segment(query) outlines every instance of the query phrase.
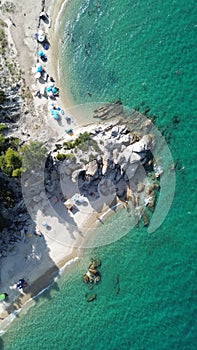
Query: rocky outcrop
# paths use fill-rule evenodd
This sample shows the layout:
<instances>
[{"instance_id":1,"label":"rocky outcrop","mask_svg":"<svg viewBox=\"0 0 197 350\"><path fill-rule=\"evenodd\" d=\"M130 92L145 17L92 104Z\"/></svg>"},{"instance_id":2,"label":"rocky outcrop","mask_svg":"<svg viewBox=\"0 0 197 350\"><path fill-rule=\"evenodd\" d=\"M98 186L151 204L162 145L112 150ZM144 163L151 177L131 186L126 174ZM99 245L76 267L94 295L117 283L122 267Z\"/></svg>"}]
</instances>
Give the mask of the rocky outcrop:
<instances>
[{"instance_id":1,"label":"rocky outcrop","mask_svg":"<svg viewBox=\"0 0 197 350\"><path fill-rule=\"evenodd\" d=\"M93 205L102 199L103 203L109 206L113 201L112 197L125 202L130 199L135 208L141 207L152 211L155 205L158 188L152 193L147 193L147 187L157 183L157 176L162 173L160 168L154 164L153 157L153 152L155 145L155 141L153 135L149 132L148 134L144 134L141 126L137 126L136 133L133 129L133 121L122 119L111 119L95 125L89 129L84 129L85 132L89 131L89 137L85 144L81 144L79 148L74 148L69 150L70 154L67 160L67 151L60 142L58 145L58 150L54 150L52 154L53 161L57 163L57 172L59 172L61 177L65 175L70 177L75 183L81 194L86 197ZM120 106L114 105L99 109L100 116L109 108L109 115ZM144 211L140 211L137 210L136 217L141 218L147 227L149 220L145 216ZM56 157L58 152L62 153L66 159L62 161L57 161ZM131 189L131 196L128 197L128 190ZM83 147L87 151L80 152ZM147 130L147 122L144 129ZM150 132L151 131L150 124L148 124ZM154 171L154 165L157 172Z\"/></svg>"},{"instance_id":2,"label":"rocky outcrop","mask_svg":"<svg viewBox=\"0 0 197 350\"><path fill-rule=\"evenodd\" d=\"M83 281L86 283L93 283L95 284L99 282L101 278L101 275L97 268L101 266L101 264L100 260L96 259L92 259L89 265L88 270L85 274L84 272Z\"/></svg>"}]
</instances>

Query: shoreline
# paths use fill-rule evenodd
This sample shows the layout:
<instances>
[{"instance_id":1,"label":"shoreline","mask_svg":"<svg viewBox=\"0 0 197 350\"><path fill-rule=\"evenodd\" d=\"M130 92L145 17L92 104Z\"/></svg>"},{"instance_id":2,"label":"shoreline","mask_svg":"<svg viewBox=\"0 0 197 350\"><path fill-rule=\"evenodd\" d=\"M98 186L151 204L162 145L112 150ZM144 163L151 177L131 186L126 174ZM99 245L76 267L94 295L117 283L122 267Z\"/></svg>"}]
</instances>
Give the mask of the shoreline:
<instances>
[{"instance_id":1,"label":"shoreline","mask_svg":"<svg viewBox=\"0 0 197 350\"><path fill-rule=\"evenodd\" d=\"M71 262L74 262L83 256L83 249L88 248L84 245L88 238L87 236L83 236L83 231L90 230L101 225L97 218L97 211L79 215L76 221L78 235L75 241L69 240L67 245L55 239L55 236L51 237L42 225L43 215L36 218L36 227L41 230L45 241L41 241L44 247L40 246L40 238L31 234L29 234L24 243L19 242L17 249L21 251L14 256L8 256L4 273L1 283L1 291L7 291L9 296L8 303L0 304L0 315L3 319L0 323L0 328L5 332L10 325L10 317L13 322L18 309L20 311L28 302L40 295L46 289L50 288L61 273ZM25 69L24 75L27 85L32 93L34 106L37 120L30 119L27 123L26 127L30 129L29 133L32 139L39 139L39 134L40 130L37 125L34 130L34 123L39 121L41 111L45 113L50 114L46 107L47 101L43 98L40 100L35 97L32 88L33 79L31 71L32 65L36 63L38 46L39 46L32 37L37 27L38 19L41 8L41 4L36 4L36 9L33 2L27 3L23 0L23 13L12 13L14 26L12 24L8 26L9 40L9 45L13 44L16 51L15 56L16 61L20 68L24 57L26 57L24 65ZM61 0L57 5L54 0L50 5L49 1L45 1L46 11L52 20L51 28L47 28L47 32L51 45L49 52L47 51L48 62L44 65L50 76L55 76L57 84L62 88L57 75L57 69L58 63L57 58L54 53L58 44L54 28L54 24L60 8L65 2L65 0ZM57 130L58 138L54 133L53 127L57 128L57 122L52 120L48 122L48 118L53 118L47 115L39 124L44 128L46 124L47 131L45 143L49 140L52 145L58 139L62 137L60 128ZM36 260L36 266L31 267L26 259L26 250L31 251L34 245L42 258ZM24 295L20 294L16 287L17 279L28 276L28 285L24 290ZM72 102L61 93L56 102L65 110L71 108ZM19 260L19 253L21 254L21 267L18 271L14 261ZM75 120L75 129L79 134L80 122L80 118ZM106 209L98 215L106 215ZM3 284L2 282L7 272L7 277ZM19 49L23 42L22 50L19 53ZM21 116L21 125L25 122ZM61 232L61 224L57 227ZM66 136L64 130L63 131L64 139ZM30 259L34 265L35 260ZM30 15L33 9L34 15ZM14 1L17 7L17 0ZM20 138L20 132L17 136ZM95 121L95 125L99 122ZM91 124L87 121L87 125ZM28 36L26 31L28 29ZM27 16L28 12L30 17Z\"/></svg>"},{"instance_id":2,"label":"shoreline","mask_svg":"<svg viewBox=\"0 0 197 350\"><path fill-rule=\"evenodd\" d=\"M52 40L52 45L50 54L51 70L53 71L54 75L59 87L60 87L60 91L64 91L64 93L61 93L61 99L63 103L63 106L67 109L71 108L75 105L74 101L66 89L66 92L65 89L59 77L59 61L56 53L58 53L59 47L58 36L58 32L60 24L56 24L57 21L60 15L63 10L67 5L68 0L59 0L57 4L52 4L50 10L51 14L53 11L52 20L52 25L50 29L49 35Z\"/></svg>"},{"instance_id":3,"label":"shoreline","mask_svg":"<svg viewBox=\"0 0 197 350\"><path fill-rule=\"evenodd\" d=\"M4 319L0 324L0 328L4 330L11 324L6 322L8 317L12 315L30 300L49 287L54 283L54 278L57 278L62 268L64 269L70 261L74 262L82 253L79 254L78 248L69 245L64 253L59 244L58 242L52 242L43 234L44 237L49 250L54 250L52 257L53 264L49 267L43 266L38 266L42 269L37 274L36 278L32 278L28 275L30 281L25 291L25 295L18 294L17 289L11 293L8 292L9 296L9 305L1 305L0 312L0 316ZM31 46L32 37L37 25L37 22L41 8L40 4L35 7L35 3L26 3L24 0L22 7L23 13L20 13L20 18L17 13L12 14L13 19L11 24L9 24L8 31L9 35L8 39L10 44L14 45L17 63L21 66L21 61L24 55L28 55L24 65L25 69L25 78L27 85L31 84L33 79L30 73L33 61L36 61L36 52ZM54 54L54 41L56 45L58 43L54 39L56 34L54 31L54 25L58 11L66 0L61 1L57 4L53 2L49 4L48 1L45 1L46 10L52 20L52 25L48 33L52 44L48 54L47 52L48 61L46 65L51 76L55 75L57 79L57 73L55 74L58 65L57 58ZM63 108L67 108L68 103L70 108L72 104L66 99L63 100L60 96L57 101L62 105ZM33 103L38 116L39 107L35 97L33 97ZM25 27L30 28L30 37L26 41L26 36ZM26 13L30 12L31 8L34 11L34 15L30 17L26 16ZM78 241L79 248L82 247L82 239L79 235L77 242ZM19 52L20 46L25 38L25 45L23 45L20 54ZM61 251L60 257L57 258L57 252L59 248ZM18 23L22 23L23 27L18 29ZM16 29L19 33L19 37L17 37ZM3 289L3 283L1 283L1 289ZM18 22L15 24L16 16ZM91 214L89 218L92 223ZM17 7L17 1L14 2ZM30 136L34 139L34 135ZM2 16L6 18L7 15ZM16 254L15 259L18 258ZM34 17L36 14L36 20ZM26 274L24 269L24 275ZM57 81L59 85L58 78ZM31 86L30 89L32 91Z\"/></svg>"}]
</instances>

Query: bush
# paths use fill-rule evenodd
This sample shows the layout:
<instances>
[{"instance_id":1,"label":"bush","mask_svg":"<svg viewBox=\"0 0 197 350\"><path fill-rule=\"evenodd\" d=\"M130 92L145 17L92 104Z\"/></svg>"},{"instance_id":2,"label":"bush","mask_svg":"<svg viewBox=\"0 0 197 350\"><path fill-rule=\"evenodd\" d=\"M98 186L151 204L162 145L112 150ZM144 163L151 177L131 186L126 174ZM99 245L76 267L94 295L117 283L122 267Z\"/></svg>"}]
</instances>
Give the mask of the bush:
<instances>
[{"instance_id":1,"label":"bush","mask_svg":"<svg viewBox=\"0 0 197 350\"><path fill-rule=\"evenodd\" d=\"M43 161L45 161L46 157L46 149L41 142L34 141L30 141L30 143L20 148L20 155L21 153L23 164L22 162L23 170L25 171L30 170L30 171L38 169L43 165Z\"/></svg>"},{"instance_id":2,"label":"bush","mask_svg":"<svg viewBox=\"0 0 197 350\"><path fill-rule=\"evenodd\" d=\"M74 154L71 153L65 154L58 153L56 158L61 161L61 160L70 159L72 161L74 161L76 159Z\"/></svg>"},{"instance_id":3,"label":"bush","mask_svg":"<svg viewBox=\"0 0 197 350\"><path fill-rule=\"evenodd\" d=\"M10 148L8 148L5 153L3 153L0 157L0 168L3 172L9 176L13 176L13 172L13 171L17 169L21 169L22 164L22 160L20 155L19 152L16 151ZM16 172L15 174L14 176L16 176Z\"/></svg>"},{"instance_id":4,"label":"bush","mask_svg":"<svg viewBox=\"0 0 197 350\"><path fill-rule=\"evenodd\" d=\"M90 133L86 132L82 133L84 134L80 134L78 138L77 137L75 141L72 141L64 142L63 145L66 150L69 150L74 148L77 147L82 144L87 143L88 140L90 140ZM80 148L81 150L81 147Z\"/></svg>"},{"instance_id":5,"label":"bush","mask_svg":"<svg viewBox=\"0 0 197 350\"><path fill-rule=\"evenodd\" d=\"M0 104L3 104L5 100L5 94L3 90L0 90ZM1 34L0 33L0 35L1 35Z\"/></svg>"},{"instance_id":6,"label":"bush","mask_svg":"<svg viewBox=\"0 0 197 350\"><path fill-rule=\"evenodd\" d=\"M4 137L0 134L0 152L4 151L5 149L6 141Z\"/></svg>"},{"instance_id":7,"label":"bush","mask_svg":"<svg viewBox=\"0 0 197 350\"><path fill-rule=\"evenodd\" d=\"M69 141L68 142L64 142L63 145L65 150L69 150L74 148L75 146L75 142Z\"/></svg>"},{"instance_id":8,"label":"bush","mask_svg":"<svg viewBox=\"0 0 197 350\"><path fill-rule=\"evenodd\" d=\"M20 177L21 176L22 168L17 169L13 170L12 175L12 177Z\"/></svg>"},{"instance_id":9,"label":"bush","mask_svg":"<svg viewBox=\"0 0 197 350\"><path fill-rule=\"evenodd\" d=\"M62 154L58 153L56 157L57 159L61 161L61 160L65 160L66 158L66 154Z\"/></svg>"},{"instance_id":10,"label":"bush","mask_svg":"<svg viewBox=\"0 0 197 350\"><path fill-rule=\"evenodd\" d=\"M84 142L79 145L78 146L79 149L83 152L88 152L89 148L89 144L87 140L86 142Z\"/></svg>"},{"instance_id":11,"label":"bush","mask_svg":"<svg viewBox=\"0 0 197 350\"><path fill-rule=\"evenodd\" d=\"M3 123L0 123L0 132L7 130L7 126Z\"/></svg>"}]
</instances>

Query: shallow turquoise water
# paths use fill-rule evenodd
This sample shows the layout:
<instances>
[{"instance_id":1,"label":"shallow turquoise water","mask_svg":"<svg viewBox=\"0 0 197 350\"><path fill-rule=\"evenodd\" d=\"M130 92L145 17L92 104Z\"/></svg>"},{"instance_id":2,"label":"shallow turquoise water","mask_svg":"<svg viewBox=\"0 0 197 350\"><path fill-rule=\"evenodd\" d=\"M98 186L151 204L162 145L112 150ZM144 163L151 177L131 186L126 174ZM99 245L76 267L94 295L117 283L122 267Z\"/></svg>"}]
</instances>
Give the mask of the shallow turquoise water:
<instances>
[{"instance_id":1,"label":"shallow turquoise water","mask_svg":"<svg viewBox=\"0 0 197 350\"><path fill-rule=\"evenodd\" d=\"M64 29L64 44L60 51L60 61L65 62L61 72L66 84L69 79L71 93L76 103L114 100L120 97L124 104L131 107L139 106L142 111L147 105L151 108L150 115L155 114L155 124L165 136L172 153L176 166L176 192L172 206L166 219L157 231L150 235L142 226L134 230L113 244L92 250L86 250L84 258L49 291L41 296L34 307L18 319L2 338L4 350L33 349L55 349L59 350L98 349L166 350L170 349L185 350L195 350L197 341L196 328L197 301L196 296L196 198L195 193L196 167L196 115L197 105L196 86L197 72L196 67L197 47L196 43L197 25L197 9L195 1L143 1L115 0L108 2L100 0L98 8L95 1L76 0L68 2L62 25ZM83 285L81 278L91 256L98 256L102 261L102 282L93 288L98 297L94 303L86 304L85 295L88 291L87 286ZM120 280L120 293L116 294L114 280L118 273ZM180 122L175 125L173 116L178 116ZM72 33L74 41L71 41L68 32ZM91 92L91 97L86 92Z\"/></svg>"}]
</instances>

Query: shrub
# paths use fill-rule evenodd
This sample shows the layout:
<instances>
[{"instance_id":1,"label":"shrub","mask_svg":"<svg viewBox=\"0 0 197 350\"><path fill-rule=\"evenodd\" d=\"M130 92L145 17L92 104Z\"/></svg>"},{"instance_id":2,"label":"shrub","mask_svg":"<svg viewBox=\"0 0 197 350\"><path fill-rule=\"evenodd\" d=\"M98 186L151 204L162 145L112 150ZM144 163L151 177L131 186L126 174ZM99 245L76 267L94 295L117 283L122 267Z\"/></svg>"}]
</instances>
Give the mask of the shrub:
<instances>
[{"instance_id":1,"label":"shrub","mask_svg":"<svg viewBox=\"0 0 197 350\"><path fill-rule=\"evenodd\" d=\"M57 158L57 159L61 161L62 160L68 159L72 161L74 161L76 159L74 154L70 153L64 154L58 153Z\"/></svg>"},{"instance_id":2,"label":"shrub","mask_svg":"<svg viewBox=\"0 0 197 350\"><path fill-rule=\"evenodd\" d=\"M5 138L0 134L0 152L1 152L5 150L5 146L6 142Z\"/></svg>"},{"instance_id":3,"label":"shrub","mask_svg":"<svg viewBox=\"0 0 197 350\"><path fill-rule=\"evenodd\" d=\"M29 144L27 144L20 149L20 155L21 153L23 164L22 162L23 170L25 171L30 170L30 171L38 169L43 165L43 161L45 160L46 156L46 149L41 142L34 141L30 141Z\"/></svg>"},{"instance_id":4,"label":"shrub","mask_svg":"<svg viewBox=\"0 0 197 350\"><path fill-rule=\"evenodd\" d=\"M12 177L20 177L21 176L22 168L18 168L18 169L13 170L12 175Z\"/></svg>"},{"instance_id":5,"label":"shrub","mask_svg":"<svg viewBox=\"0 0 197 350\"><path fill-rule=\"evenodd\" d=\"M3 123L0 123L0 132L7 130L7 126Z\"/></svg>"},{"instance_id":6,"label":"shrub","mask_svg":"<svg viewBox=\"0 0 197 350\"><path fill-rule=\"evenodd\" d=\"M89 162L90 162L96 159L96 156L95 155L91 153L89 156Z\"/></svg>"},{"instance_id":7,"label":"shrub","mask_svg":"<svg viewBox=\"0 0 197 350\"><path fill-rule=\"evenodd\" d=\"M0 90L0 104L3 104L5 100L5 95L3 90ZM1 34L0 33L0 35L1 35Z\"/></svg>"},{"instance_id":8,"label":"shrub","mask_svg":"<svg viewBox=\"0 0 197 350\"><path fill-rule=\"evenodd\" d=\"M3 153L0 157L0 168L3 172L9 176L13 176L13 171L17 169L20 169L22 165L22 160L20 155L19 152L16 151L10 148L8 148L5 153Z\"/></svg>"},{"instance_id":9,"label":"shrub","mask_svg":"<svg viewBox=\"0 0 197 350\"><path fill-rule=\"evenodd\" d=\"M74 148L75 146L75 142L69 141L68 142L64 142L63 145L65 150L69 150Z\"/></svg>"},{"instance_id":10,"label":"shrub","mask_svg":"<svg viewBox=\"0 0 197 350\"><path fill-rule=\"evenodd\" d=\"M63 145L66 150L69 150L79 146L80 145L84 144L85 142L86 144L89 139L90 141L90 133L86 132L83 132L85 133L79 135L78 138L77 137L75 141L72 141L64 142ZM81 146L80 149L82 149Z\"/></svg>"},{"instance_id":11,"label":"shrub","mask_svg":"<svg viewBox=\"0 0 197 350\"><path fill-rule=\"evenodd\" d=\"M92 146L92 147L97 153L101 153L101 151L96 141L95 140L91 140L90 142L90 146Z\"/></svg>"},{"instance_id":12,"label":"shrub","mask_svg":"<svg viewBox=\"0 0 197 350\"><path fill-rule=\"evenodd\" d=\"M61 161L61 160L65 160L66 158L66 154L62 154L58 153L56 157L57 159Z\"/></svg>"}]
</instances>

